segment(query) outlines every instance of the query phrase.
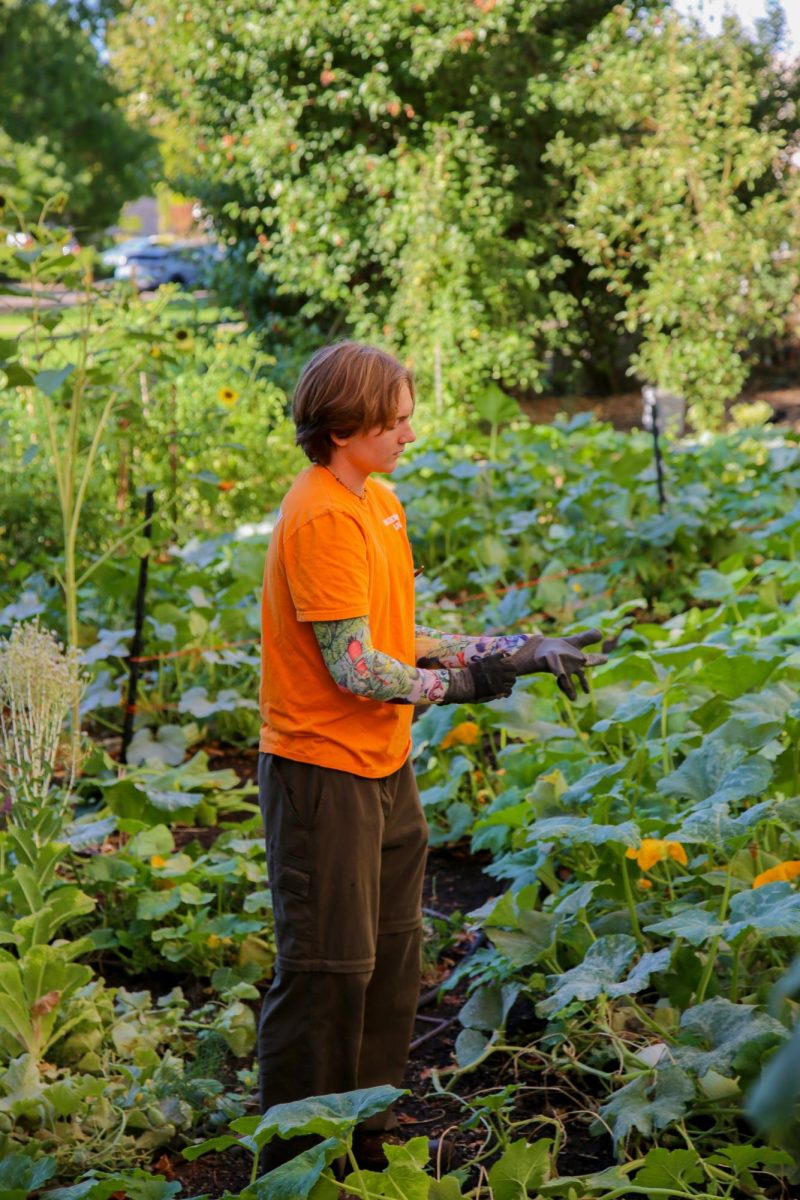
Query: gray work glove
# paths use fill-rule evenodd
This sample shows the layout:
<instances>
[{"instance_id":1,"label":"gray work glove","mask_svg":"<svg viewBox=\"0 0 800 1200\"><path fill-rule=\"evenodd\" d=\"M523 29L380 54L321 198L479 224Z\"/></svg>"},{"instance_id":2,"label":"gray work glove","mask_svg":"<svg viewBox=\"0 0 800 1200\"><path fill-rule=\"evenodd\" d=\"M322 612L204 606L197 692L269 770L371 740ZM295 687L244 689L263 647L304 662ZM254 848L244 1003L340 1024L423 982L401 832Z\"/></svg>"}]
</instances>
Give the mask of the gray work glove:
<instances>
[{"instance_id":1,"label":"gray work glove","mask_svg":"<svg viewBox=\"0 0 800 1200\"><path fill-rule=\"evenodd\" d=\"M534 636L508 658L518 676L541 672L549 672L555 676L559 687L571 700L576 700L576 691L571 676L576 675L584 692L588 694L589 689L585 674L585 668L600 665L608 661L604 654L585 654L582 647L601 641L603 634L598 630L592 629L573 636L558 638Z\"/></svg>"},{"instance_id":2,"label":"gray work glove","mask_svg":"<svg viewBox=\"0 0 800 1200\"><path fill-rule=\"evenodd\" d=\"M476 661L463 668L450 669L450 682L441 703L460 703L493 699L510 695L517 677L519 673L512 664L512 657L505 654L494 654Z\"/></svg>"}]
</instances>

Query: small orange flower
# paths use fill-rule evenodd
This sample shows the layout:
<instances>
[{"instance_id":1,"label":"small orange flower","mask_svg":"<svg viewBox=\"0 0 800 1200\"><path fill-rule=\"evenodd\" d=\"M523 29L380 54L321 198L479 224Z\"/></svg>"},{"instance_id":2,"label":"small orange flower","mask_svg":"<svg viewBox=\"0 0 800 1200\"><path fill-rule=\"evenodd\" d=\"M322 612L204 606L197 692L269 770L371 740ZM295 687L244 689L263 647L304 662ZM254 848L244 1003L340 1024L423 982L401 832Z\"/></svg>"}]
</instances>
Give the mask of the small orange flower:
<instances>
[{"instance_id":1,"label":"small orange flower","mask_svg":"<svg viewBox=\"0 0 800 1200\"><path fill-rule=\"evenodd\" d=\"M637 860L639 867L644 871L648 871L657 863L666 859L672 859L683 865L687 865L688 860L683 845L677 841L645 838L638 849L629 848L626 852L626 857Z\"/></svg>"},{"instance_id":2,"label":"small orange flower","mask_svg":"<svg viewBox=\"0 0 800 1200\"><path fill-rule=\"evenodd\" d=\"M473 745L477 743L480 731L478 725L472 721L465 721L456 726L445 735L440 744L442 749L448 749L455 745Z\"/></svg>"},{"instance_id":3,"label":"small orange flower","mask_svg":"<svg viewBox=\"0 0 800 1200\"><path fill-rule=\"evenodd\" d=\"M151 867L158 869L163 868L166 864L167 860L162 856L156 854L151 857L150 862Z\"/></svg>"},{"instance_id":4,"label":"small orange flower","mask_svg":"<svg viewBox=\"0 0 800 1200\"><path fill-rule=\"evenodd\" d=\"M229 387L222 387L218 393L218 397L221 403L227 407L231 408L237 402L239 395L235 390Z\"/></svg>"},{"instance_id":5,"label":"small orange flower","mask_svg":"<svg viewBox=\"0 0 800 1200\"><path fill-rule=\"evenodd\" d=\"M753 881L752 887L757 888L769 883L779 881L790 881L800 875L800 860L788 860L773 867L757 875Z\"/></svg>"},{"instance_id":6,"label":"small orange flower","mask_svg":"<svg viewBox=\"0 0 800 1200\"><path fill-rule=\"evenodd\" d=\"M641 878L637 881L637 885L640 889L645 890L652 888L652 883L649 879L645 878Z\"/></svg>"},{"instance_id":7,"label":"small orange flower","mask_svg":"<svg viewBox=\"0 0 800 1200\"><path fill-rule=\"evenodd\" d=\"M219 935L212 933L207 939L207 944L210 948L214 949L218 947L222 944L222 940Z\"/></svg>"},{"instance_id":8,"label":"small orange flower","mask_svg":"<svg viewBox=\"0 0 800 1200\"><path fill-rule=\"evenodd\" d=\"M223 492L228 492L232 490L236 485L234 481L221 481L216 484L217 489Z\"/></svg>"}]
</instances>

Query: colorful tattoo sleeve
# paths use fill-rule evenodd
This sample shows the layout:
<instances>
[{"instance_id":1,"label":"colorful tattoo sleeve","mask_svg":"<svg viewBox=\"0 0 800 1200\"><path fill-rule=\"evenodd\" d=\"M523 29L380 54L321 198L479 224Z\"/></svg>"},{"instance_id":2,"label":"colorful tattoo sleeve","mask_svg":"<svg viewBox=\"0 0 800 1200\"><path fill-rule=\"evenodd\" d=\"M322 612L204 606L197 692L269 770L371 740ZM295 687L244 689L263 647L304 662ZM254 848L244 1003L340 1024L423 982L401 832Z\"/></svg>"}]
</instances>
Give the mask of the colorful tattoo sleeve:
<instances>
[{"instance_id":1,"label":"colorful tattoo sleeve","mask_svg":"<svg viewBox=\"0 0 800 1200\"><path fill-rule=\"evenodd\" d=\"M476 637L444 633L422 626L415 626L415 657L417 664L424 668L435 667L452 668L465 667L470 663L490 655L505 652L510 654L528 640L528 635L522 634L490 636L486 635Z\"/></svg>"},{"instance_id":2,"label":"colorful tattoo sleeve","mask_svg":"<svg viewBox=\"0 0 800 1200\"><path fill-rule=\"evenodd\" d=\"M449 684L449 669L426 669L404 663L374 648L371 639L368 618L364 617L311 623L325 663L332 677L338 686L357 695L384 702L417 705L441 702Z\"/></svg>"}]
</instances>

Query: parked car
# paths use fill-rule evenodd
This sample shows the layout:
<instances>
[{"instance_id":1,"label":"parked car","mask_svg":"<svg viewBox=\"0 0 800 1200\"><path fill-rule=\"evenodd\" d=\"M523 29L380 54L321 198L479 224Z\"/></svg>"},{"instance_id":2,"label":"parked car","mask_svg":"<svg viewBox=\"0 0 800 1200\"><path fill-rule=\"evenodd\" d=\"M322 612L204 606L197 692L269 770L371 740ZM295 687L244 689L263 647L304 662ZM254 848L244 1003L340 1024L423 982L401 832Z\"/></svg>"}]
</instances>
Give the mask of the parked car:
<instances>
[{"instance_id":1,"label":"parked car","mask_svg":"<svg viewBox=\"0 0 800 1200\"><path fill-rule=\"evenodd\" d=\"M104 268L110 271L127 261L127 256L147 249L151 245L158 244L158 239L150 235L130 238L103 251L99 256L100 262Z\"/></svg>"},{"instance_id":2,"label":"parked car","mask_svg":"<svg viewBox=\"0 0 800 1200\"><path fill-rule=\"evenodd\" d=\"M114 277L119 280L130 280L141 290L151 290L168 283L174 283L184 288L202 287L209 279L214 264L219 261L222 253L218 247L211 243L187 242L174 242L169 245L149 244L126 254L125 259L115 268Z\"/></svg>"}]
</instances>

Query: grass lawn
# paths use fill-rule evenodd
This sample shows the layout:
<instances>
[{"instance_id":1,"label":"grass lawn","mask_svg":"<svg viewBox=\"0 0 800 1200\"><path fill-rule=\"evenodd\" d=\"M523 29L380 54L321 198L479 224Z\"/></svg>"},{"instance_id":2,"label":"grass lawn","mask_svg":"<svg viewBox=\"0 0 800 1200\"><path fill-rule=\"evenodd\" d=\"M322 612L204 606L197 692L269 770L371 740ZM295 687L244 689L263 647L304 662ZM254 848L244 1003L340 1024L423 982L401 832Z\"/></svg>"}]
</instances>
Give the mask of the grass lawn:
<instances>
[{"instance_id":1,"label":"grass lawn","mask_svg":"<svg viewBox=\"0 0 800 1200\"><path fill-rule=\"evenodd\" d=\"M170 300L169 311L177 317L181 314L187 322L208 325L215 325L236 315L231 309L220 307L215 298L205 295L196 296L182 295ZM7 307L0 305L0 338L14 337L23 331L30 323L30 309ZM77 324L79 306L65 306L65 314L63 322L59 328L64 332L68 332L71 326Z\"/></svg>"}]
</instances>

